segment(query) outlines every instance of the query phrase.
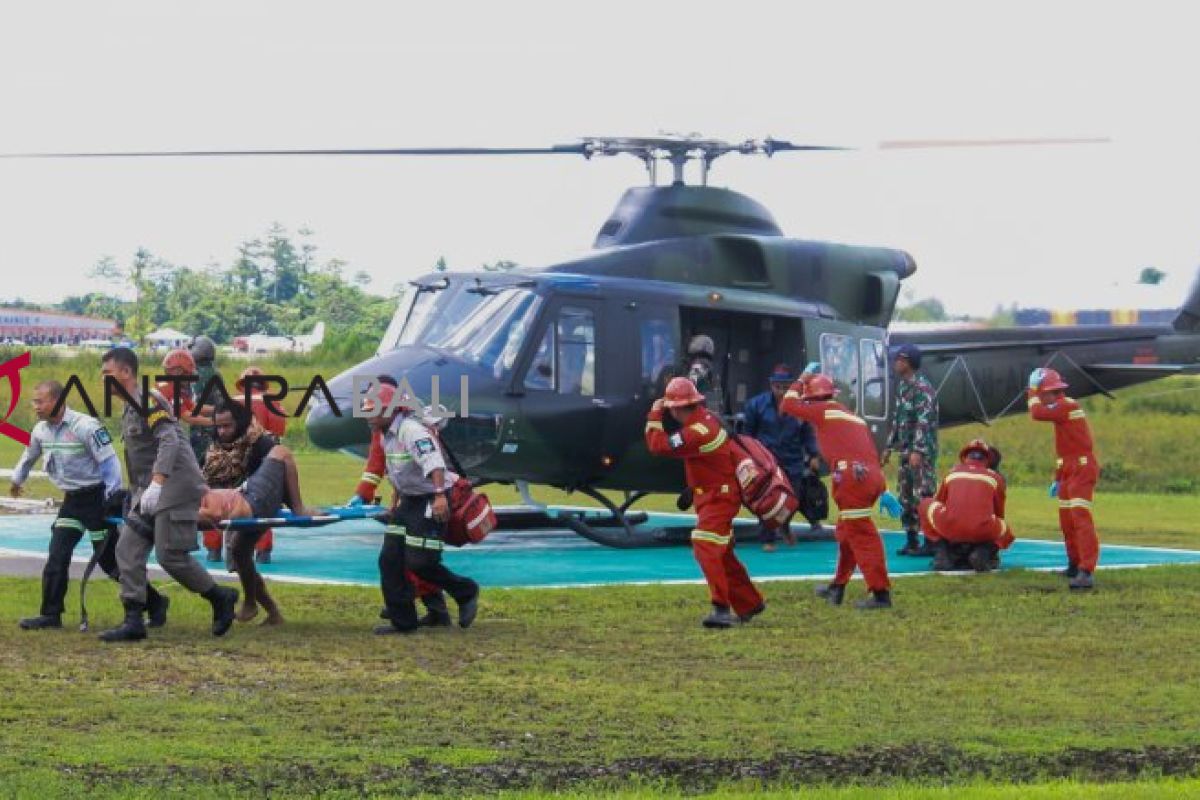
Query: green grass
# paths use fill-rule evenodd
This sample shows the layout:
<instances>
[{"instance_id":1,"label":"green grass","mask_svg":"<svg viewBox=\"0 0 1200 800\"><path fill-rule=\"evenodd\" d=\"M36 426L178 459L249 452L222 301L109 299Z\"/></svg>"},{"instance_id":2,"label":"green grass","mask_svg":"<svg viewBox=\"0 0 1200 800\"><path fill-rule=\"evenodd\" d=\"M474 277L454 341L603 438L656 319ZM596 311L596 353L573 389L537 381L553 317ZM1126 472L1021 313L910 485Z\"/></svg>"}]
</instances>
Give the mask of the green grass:
<instances>
[{"instance_id":1,"label":"green grass","mask_svg":"<svg viewBox=\"0 0 1200 800\"><path fill-rule=\"evenodd\" d=\"M1017 571L983 579L936 577L906 579L897 590L895 611L871 616L822 605L801 582L768 585L769 613L745 629L713 634L696 624L707 603L700 587L621 587L598 590L489 590L476 628L382 639L370 635L379 593L363 588L276 586L289 624L279 629L240 626L225 640L207 636L207 605L174 587L173 621L144 645L112 647L72 631L25 633L10 622L37 607L38 584L32 579L0 578L0 666L7 684L0 708L0 786L5 771L86 786L97 777L133 788L230 780L242 788L275 784L288 795L344 787L411 789L414 771L442 789L494 788L499 773L519 787L566 765L633 765L603 780L629 788L647 758L683 763L768 760L817 751L844 761L861 752L896 769L853 776L879 784L903 779L910 748L919 762L950 754L948 765L918 780L996 780L1094 774L1108 759L1072 768L1053 760L1069 749L1200 748L1200 625L1200 567L1173 567L1103 573L1099 592L1073 596L1054 576ZM118 620L114 585L100 583L91 602L97 627ZM790 784L803 777L784 772L770 782ZM524 778L495 769L526 764Z\"/></svg>"}]
</instances>

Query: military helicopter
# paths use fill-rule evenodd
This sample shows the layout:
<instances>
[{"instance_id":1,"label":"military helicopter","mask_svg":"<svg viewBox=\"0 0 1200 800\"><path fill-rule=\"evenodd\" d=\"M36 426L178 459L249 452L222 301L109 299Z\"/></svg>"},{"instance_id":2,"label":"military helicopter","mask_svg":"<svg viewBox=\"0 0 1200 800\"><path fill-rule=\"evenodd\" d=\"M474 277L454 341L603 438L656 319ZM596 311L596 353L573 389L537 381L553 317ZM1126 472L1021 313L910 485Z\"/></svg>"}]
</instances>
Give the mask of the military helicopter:
<instances>
[{"instance_id":1,"label":"military helicopter","mask_svg":"<svg viewBox=\"0 0 1200 800\"><path fill-rule=\"evenodd\" d=\"M685 343L697 333L715 342L720 412L732 419L774 363L815 363L839 385L840 399L866 419L878 442L887 438L891 394L889 346L916 342L927 356L923 369L938 388L942 426L990 420L1020 409L1026 377L1034 367L1054 365L1082 397L1200 368L1200 279L1171 325L1039 327L890 335L888 329L903 280L915 272L916 261L905 251L787 238L766 208L742 193L706 185L713 161L728 154L756 155L845 149L766 138L736 143L691 136L585 138L580 143L543 148L435 148L368 150L205 151L74 155L164 156L283 155L633 155L646 165L649 185L628 189L597 234L592 252L576 260L509 272L434 272L411 282L374 356L328 382L336 408L318 401L306 420L308 435L317 446L364 456L370 438L365 420L352 415L354 379L386 374L406 381L424 399L437 381L440 401L451 414L442 436L474 481L516 484L530 506L502 516L502 526L566 526L588 539L614 547L656 546L686 540L686 531L639 532L635 525L646 518L632 507L650 493L676 493L684 485L681 465L650 457L643 443L644 414L682 361ZM581 492L607 510L600 516L563 512L553 517L528 494L531 483ZM945 145L1090 143L1097 140L1042 139L944 143ZM696 164L700 182L690 185L684 181L686 166ZM659 166L672 170L670 183L658 185ZM625 499L618 504L600 490L621 491Z\"/></svg>"}]
</instances>

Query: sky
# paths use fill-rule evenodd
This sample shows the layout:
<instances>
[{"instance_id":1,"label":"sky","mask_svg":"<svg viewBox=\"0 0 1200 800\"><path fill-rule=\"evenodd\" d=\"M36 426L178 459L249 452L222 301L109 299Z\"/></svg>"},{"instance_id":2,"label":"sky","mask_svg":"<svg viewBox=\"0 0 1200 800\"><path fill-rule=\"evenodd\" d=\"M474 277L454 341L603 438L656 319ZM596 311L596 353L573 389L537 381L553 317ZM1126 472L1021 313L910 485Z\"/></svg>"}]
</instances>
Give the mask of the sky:
<instances>
[{"instance_id":1,"label":"sky","mask_svg":"<svg viewBox=\"0 0 1200 800\"><path fill-rule=\"evenodd\" d=\"M1181 3L911 2L902 3L496 2L70 2L39 4L0 0L0 153L190 149L451 146L546 146L588 135L647 135L670 130L738 140L771 136L799 142L856 146L854 152L722 158L710 180L763 201L789 237L898 247L914 255L919 271L905 283L909 298L936 296L955 313L988 314L998 305L1063 308L1178 305L1200 264L1200 117L1194 98L1200 58ZM267 158L37 161L0 159L0 299L55 300L88 290L124 291L87 277L102 255L126 262L140 246L178 265L229 263L241 241L261 235L272 222L312 229L320 253L368 273L380 294L430 269L440 256L459 269L504 259L536 267L585 252L624 189L647 180L635 159L521 158ZM878 150L879 140L1107 136L1110 144L922 151ZM1156 291L1131 286L1146 265L1169 276Z\"/></svg>"}]
</instances>

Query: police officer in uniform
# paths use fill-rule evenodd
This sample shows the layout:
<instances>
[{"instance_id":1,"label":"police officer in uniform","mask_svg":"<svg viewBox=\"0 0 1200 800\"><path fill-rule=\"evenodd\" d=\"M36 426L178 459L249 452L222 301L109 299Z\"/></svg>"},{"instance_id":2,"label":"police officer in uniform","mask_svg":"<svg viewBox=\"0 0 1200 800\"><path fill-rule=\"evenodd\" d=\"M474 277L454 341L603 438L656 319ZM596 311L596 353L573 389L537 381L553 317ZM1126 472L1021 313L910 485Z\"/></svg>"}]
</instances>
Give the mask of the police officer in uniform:
<instances>
[{"instance_id":1,"label":"police officer in uniform","mask_svg":"<svg viewBox=\"0 0 1200 800\"><path fill-rule=\"evenodd\" d=\"M114 554L116 529L106 521L106 506L119 503L123 493L121 469L108 430L96 419L63 406L54 412L64 390L58 381L46 380L35 386L32 404L38 421L31 433L31 441L14 469L10 494L19 497L31 469L44 454L48 477L66 495L52 526L48 557L42 576L42 601L39 616L20 619L19 626L26 630L61 628L72 553L84 534L88 534L97 557L97 564L113 579L119 578ZM169 600L148 586L147 609L152 627L164 625Z\"/></svg>"},{"instance_id":2,"label":"police officer in uniform","mask_svg":"<svg viewBox=\"0 0 1200 800\"><path fill-rule=\"evenodd\" d=\"M197 525L199 504L206 487L197 462L182 434L166 399L154 389L146 399L141 396L137 356L131 349L118 347L106 352L102 360L102 373L114 379L134 403L127 401L120 425L130 486L131 506L119 536L116 553L125 617L123 624L100 635L105 642L135 641L147 637L141 616L147 601L147 558L153 549L161 567L179 584L209 600L213 613L212 634L221 637L233 623L239 594L236 590L218 586L204 568L189 554L198 548Z\"/></svg>"},{"instance_id":3,"label":"police officer in uniform","mask_svg":"<svg viewBox=\"0 0 1200 800\"><path fill-rule=\"evenodd\" d=\"M442 532L449 517L448 491L459 477L447 468L438 439L419 418L421 407L416 399L406 394L397 397L397 389L385 384L380 386L375 399L366 398L363 405L365 412L378 411L368 421L371 427L382 432L388 477L395 489L396 499L379 558L382 591L389 622L375 627L376 634L408 633L419 627L414 604L414 588L404 575L406 567L423 581L439 586L457 602L460 628L470 627L477 613L479 588L475 581L452 572L442 562Z\"/></svg>"},{"instance_id":4,"label":"police officer in uniform","mask_svg":"<svg viewBox=\"0 0 1200 800\"><path fill-rule=\"evenodd\" d=\"M905 343L894 350L893 369L898 378L890 437L881 462L886 465L892 452L899 453L898 492L902 511L901 520L906 533L906 544L897 554L908 556L932 556L935 550L927 538L923 545L919 541L919 506L922 499L934 496L937 490L936 463L938 452L938 409L936 393L931 383L920 373L921 351L916 345Z\"/></svg>"}]
</instances>

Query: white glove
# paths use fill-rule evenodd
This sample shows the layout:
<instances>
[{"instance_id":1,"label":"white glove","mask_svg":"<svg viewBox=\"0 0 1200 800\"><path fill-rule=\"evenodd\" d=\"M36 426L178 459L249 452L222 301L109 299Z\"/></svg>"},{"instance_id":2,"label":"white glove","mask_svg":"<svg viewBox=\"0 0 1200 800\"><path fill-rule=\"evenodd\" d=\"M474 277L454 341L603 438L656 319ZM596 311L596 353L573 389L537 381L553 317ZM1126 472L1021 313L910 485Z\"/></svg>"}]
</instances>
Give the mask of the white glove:
<instances>
[{"instance_id":1,"label":"white glove","mask_svg":"<svg viewBox=\"0 0 1200 800\"><path fill-rule=\"evenodd\" d=\"M140 498L139 505L139 509L144 515L153 516L158 506L162 488L161 484L152 481L143 492Z\"/></svg>"}]
</instances>

